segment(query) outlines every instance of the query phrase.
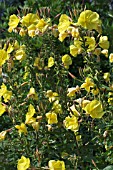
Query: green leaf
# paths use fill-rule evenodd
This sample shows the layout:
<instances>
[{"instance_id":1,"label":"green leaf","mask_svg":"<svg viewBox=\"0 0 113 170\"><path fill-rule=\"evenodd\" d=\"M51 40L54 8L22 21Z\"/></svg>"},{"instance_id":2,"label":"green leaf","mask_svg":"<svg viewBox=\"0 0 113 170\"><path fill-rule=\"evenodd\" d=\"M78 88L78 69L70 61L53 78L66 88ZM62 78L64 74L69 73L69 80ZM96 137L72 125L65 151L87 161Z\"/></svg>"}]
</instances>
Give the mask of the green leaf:
<instances>
[{"instance_id":1,"label":"green leaf","mask_svg":"<svg viewBox=\"0 0 113 170\"><path fill-rule=\"evenodd\" d=\"M103 170L113 170L113 165L108 165L110 166L105 167Z\"/></svg>"}]
</instances>

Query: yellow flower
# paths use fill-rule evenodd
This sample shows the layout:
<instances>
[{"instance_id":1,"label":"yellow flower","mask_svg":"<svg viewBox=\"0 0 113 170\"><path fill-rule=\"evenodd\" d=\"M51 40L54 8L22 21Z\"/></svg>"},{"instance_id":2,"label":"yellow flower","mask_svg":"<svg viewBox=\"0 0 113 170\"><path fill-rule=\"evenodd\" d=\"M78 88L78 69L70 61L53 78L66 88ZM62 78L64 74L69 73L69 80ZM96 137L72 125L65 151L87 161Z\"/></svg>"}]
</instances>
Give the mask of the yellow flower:
<instances>
[{"instance_id":1,"label":"yellow flower","mask_svg":"<svg viewBox=\"0 0 113 170\"><path fill-rule=\"evenodd\" d=\"M70 54L74 57L76 57L77 56L79 52L79 48L74 45L70 45Z\"/></svg>"},{"instance_id":2,"label":"yellow flower","mask_svg":"<svg viewBox=\"0 0 113 170\"><path fill-rule=\"evenodd\" d=\"M53 66L54 64L54 58L53 57L49 57L48 62L48 66L49 68Z\"/></svg>"},{"instance_id":3,"label":"yellow flower","mask_svg":"<svg viewBox=\"0 0 113 170\"><path fill-rule=\"evenodd\" d=\"M30 104L28 110L28 111L26 115L26 119L25 124L30 124L36 121L36 118L33 118L34 115L36 111L35 110L32 104Z\"/></svg>"},{"instance_id":4,"label":"yellow flower","mask_svg":"<svg viewBox=\"0 0 113 170\"><path fill-rule=\"evenodd\" d=\"M26 34L26 29L25 31L22 27L19 32L20 37L21 36L25 36Z\"/></svg>"},{"instance_id":5,"label":"yellow flower","mask_svg":"<svg viewBox=\"0 0 113 170\"><path fill-rule=\"evenodd\" d=\"M106 49L102 50L101 53L105 55L106 59L108 56L108 50Z\"/></svg>"},{"instance_id":6,"label":"yellow flower","mask_svg":"<svg viewBox=\"0 0 113 170\"><path fill-rule=\"evenodd\" d=\"M23 27L24 26L28 27L33 24L36 25L37 24L39 20L39 16L36 14L31 13L27 14L25 17L24 15L21 21Z\"/></svg>"},{"instance_id":7,"label":"yellow flower","mask_svg":"<svg viewBox=\"0 0 113 170\"><path fill-rule=\"evenodd\" d=\"M24 50L20 47L21 48L17 50L15 56L16 59L21 61L25 59L26 58L26 54Z\"/></svg>"},{"instance_id":8,"label":"yellow flower","mask_svg":"<svg viewBox=\"0 0 113 170\"><path fill-rule=\"evenodd\" d=\"M30 166L30 159L23 156L20 157L22 158L18 160L17 169L20 170L27 170Z\"/></svg>"},{"instance_id":9,"label":"yellow flower","mask_svg":"<svg viewBox=\"0 0 113 170\"><path fill-rule=\"evenodd\" d=\"M3 105L2 104L0 101L0 116L6 111L6 107Z\"/></svg>"},{"instance_id":10,"label":"yellow flower","mask_svg":"<svg viewBox=\"0 0 113 170\"><path fill-rule=\"evenodd\" d=\"M0 132L0 141L4 140L6 135L7 131L4 131Z\"/></svg>"},{"instance_id":11,"label":"yellow flower","mask_svg":"<svg viewBox=\"0 0 113 170\"><path fill-rule=\"evenodd\" d=\"M53 112L50 112L46 113L46 116L48 120L48 124L57 124L58 122L57 118L57 114Z\"/></svg>"},{"instance_id":12,"label":"yellow flower","mask_svg":"<svg viewBox=\"0 0 113 170\"><path fill-rule=\"evenodd\" d=\"M19 134L21 137L21 133L27 134L27 129L25 124L23 123L20 124L22 125L16 125L15 128L18 129Z\"/></svg>"},{"instance_id":13,"label":"yellow flower","mask_svg":"<svg viewBox=\"0 0 113 170\"><path fill-rule=\"evenodd\" d=\"M94 12L90 10L85 10L87 11L83 11L80 15L78 19L78 24L87 29L92 30L94 29L98 31L99 33L99 28L98 28L101 24L101 20L100 22L98 13Z\"/></svg>"},{"instance_id":14,"label":"yellow flower","mask_svg":"<svg viewBox=\"0 0 113 170\"><path fill-rule=\"evenodd\" d=\"M37 29L43 33L45 30L46 32L47 26L48 28L48 23L45 21L44 21L43 17L42 20L41 18L36 26L36 28L39 28Z\"/></svg>"},{"instance_id":15,"label":"yellow flower","mask_svg":"<svg viewBox=\"0 0 113 170\"><path fill-rule=\"evenodd\" d=\"M77 38L79 37L79 29L72 26L69 26L67 30L70 35L71 33L72 37Z\"/></svg>"},{"instance_id":16,"label":"yellow flower","mask_svg":"<svg viewBox=\"0 0 113 170\"><path fill-rule=\"evenodd\" d=\"M14 14L10 16L9 23L8 22L9 27L8 31L11 32L12 32L13 29L17 27L20 20L15 14Z\"/></svg>"},{"instance_id":17,"label":"yellow flower","mask_svg":"<svg viewBox=\"0 0 113 170\"><path fill-rule=\"evenodd\" d=\"M113 53L111 53L109 57L110 64L111 63L113 63Z\"/></svg>"},{"instance_id":18,"label":"yellow flower","mask_svg":"<svg viewBox=\"0 0 113 170\"><path fill-rule=\"evenodd\" d=\"M65 33L60 33L59 36L58 40L59 39L62 43L64 40L68 35L68 33L64 32Z\"/></svg>"},{"instance_id":19,"label":"yellow flower","mask_svg":"<svg viewBox=\"0 0 113 170\"><path fill-rule=\"evenodd\" d=\"M34 37L35 36L36 26L33 24L29 26L28 29L28 34L30 37Z\"/></svg>"},{"instance_id":20,"label":"yellow flower","mask_svg":"<svg viewBox=\"0 0 113 170\"><path fill-rule=\"evenodd\" d=\"M70 118L70 116L66 117L64 123L66 128L71 130L75 132L78 131L79 127L78 120L76 116L72 115Z\"/></svg>"},{"instance_id":21,"label":"yellow flower","mask_svg":"<svg viewBox=\"0 0 113 170\"><path fill-rule=\"evenodd\" d=\"M8 99L9 101L12 95L12 91L8 91L7 88L4 83L2 83L0 91L0 97L3 96L5 102L8 102Z\"/></svg>"},{"instance_id":22,"label":"yellow flower","mask_svg":"<svg viewBox=\"0 0 113 170\"><path fill-rule=\"evenodd\" d=\"M108 98L108 103L113 106L113 97L109 97L111 98Z\"/></svg>"},{"instance_id":23,"label":"yellow flower","mask_svg":"<svg viewBox=\"0 0 113 170\"><path fill-rule=\"evenodd\" d=\"M9 43L7 50L7 52L8 54L12 52L14 49L14 47Z\"/></svg>"},{"instance_id":24,"label":"yellow flower","mask_svg":"<svg viewBox=\"0 0 113 170\"><path fill-rule=\"evenodd\" d=\"M76 109L74 103L70 108L69 110L72 111L70 113L72 114L73 111L74 116L80 116L80 114Z\"/></svg>"},{"instance_id":25,"label":"yellow flower","mask_svg":"<svg viewBox=\"0 0 113 170\"><path fill-rule=\"evenodd\" d=\"M61 114L62 112L62 107L60 103L59 105L59 100L57 100L53 103L52 110L56 113Z\"/></svg>"},{"instance_id":26,"label":"yellow flower","mask_svg":"<svg viewBox=\"0 0 113 170\"><path fill-rule=\"evenodd\" d=\"M72 64L72 60L70 56L67 54L66 54L62 57L62 61L63 63L65 68L68 69L70 67L68 66Z\"/></svg>"},{"instance_id":27,"label":"yellow flower","mask_svg":"<svg viewBox=\"0 0 113 170\"><path fill-rule=\"evenodd\" d=\"M90 37L86 36L84 37L86 41L85 42L85 46L89 49L86 51L91 51L95 49L95 46L96 42L94 37Z\"/></svg>"},{"instance_id":28,"label":"yellow flower","mask_svg":"<svg viewBox=\"0 0 113 170\"><path fill-rule=\"evenodd\" d=\"M91 78L87 77L85 80L85 84L84 82L81 86L81 88L86 88L84 89L88 92L90 92L90 88L92 87L93 88L94 87L94 83L92 82Z\"/></svg>"},{"instance_id":29,"label":"yellow flower","mask_svg":"<svg viewBox=\"0 0 113 170\"><path fill-rule=\"evenodd\" d=\"M99 40L99 46L104 49L108 49L109 48L109 44L108 37L106 36L101 36Z\"/></svg>"},{"instance_id":30,"label":"yellow flower","mask_svg":"<svg viewBox=\"0 0 113 170\"><path fill-rule=\"evenodd\" d=\"M44 60L39 57L38 57L36 58L35 59L34 66L38 68L40 70L42 70L44 66Z\"/></svg>"},{"instance_id":31,"label":"yellow flower","mask_svg":"<svg viewBox=\"0 0 113 170\"><path fill-rule=\"evenodd\" d=\"M50 102L52 102L59 99L58 93L54 92L51 91L53 90L48 90L46 94L46 95L49 99Z\"/></svg>"},{"instance_id":32,"label":"yellow flower","mask_svg":"<svg viewBox=\"0 0 113 170\"><path fill-rule=\"evenodd\" d=\"M7 88L4 83L2 83L0 91L0 97L4 95L7 91Z\"/></svg>"},{"instance_id":33,"label":"yellow flower","mask_svg":"<svg viewBox=\"0 0 113 170\"><path fill-rule=\"evenodd\" d=\"M111 73L107 72L105 73L104 73L103 77L107 83L108 81L109 83L110 78L110 74Z\"/></svg>"},{"instance_id":34,"label":"yellow flower","mask_svg":"<svg viewBox=\"0 0 113 170\"><path fill-rule=\"evenodd\" d=\"M58 30L61 34L65 32L70 25L72 23L69 21L69 17L65 14L62 14L59 20L58 29Z\"/></svg>"},{"instance_id":35,"label":"yellow flower","mask_svg":"<svg viewBox=\"0 0 113 170\"><path fill-rule=\"evenodd\" d=\"M3 49L0 49L0 66L1 66L6 62L4 61L8 60L9 56L7 52Z\"/></svg>"},{"instance_id":36,"label":"yellow flower","mask_svg":"<svg viewBox=\"0 0 113 170\"><path fill-rule=\"evenodd\" d=\"M89 102L90 104L90 101L85 99L81 102L81 106L83 110L87 105Z\"/></svg>"},{"instance_id":37,"label":"yellow flower","mask_svg":"<svg viewBox=\"0 0 113 170\"><path fill-rule=\"evenodd\" d=\"M27 96L29 98L31 98L35 100L38 100L38 95L36 93L34 88L32 87L31 87Z\"/></svg>"},{"instance_id":38,"label":"yellow flower","mask_svg":"<svg viewBox=\"0 0 113 170\"><path fill-rule=\"evenodd\" d=\"M65 170L65 166L64 161L61 161L57 160L59 161L51 160L50 160L48 164L48 165L50 169L51 170Z\"/></svg>"},{"instance_id":39,"label":"yellow flower","mask_svg":"<svg viewBox=\"0 0 113 170\"><path fill-rule=\"evenodd\" d=\"M7 102L9 101L12 95L12 91L8 91L8 89L3 95L4 101Z\"/></svg>"},{"instance_id":40,"label":"yellow flower","mask_svg":"<svg viewBox=\"0 0 113 170\"><path fill-rule=\"evenodd\" d=\"M67 96L70 97L71 97L75 96L75 92L78 92L80 90L79 86L74 87L68 88L68 92Z\"/></svg>"},{"instance_id":41,"label":"yellow flower","mask_svg":"<svg viewBox=\"0 0 113 170\"><path fill-rule=\"evenodd\" d=\"M99 90L96 86L96 88L91 90L92 94L97 95L99 92Z\"/></svg>"},{"instance_id":42,"label":"yellow flower","mask_svg":"<svg viewBox=\"0 0 113 170\"><path fill-rule=\"evenodd\" d=\"M104 116L103 108L101 102L97 100L92 100L94 101L90 101L86 106L84 109L88 115L89 114L92 118L102 118L103 114Z\"/></svg>"}]
</instances>

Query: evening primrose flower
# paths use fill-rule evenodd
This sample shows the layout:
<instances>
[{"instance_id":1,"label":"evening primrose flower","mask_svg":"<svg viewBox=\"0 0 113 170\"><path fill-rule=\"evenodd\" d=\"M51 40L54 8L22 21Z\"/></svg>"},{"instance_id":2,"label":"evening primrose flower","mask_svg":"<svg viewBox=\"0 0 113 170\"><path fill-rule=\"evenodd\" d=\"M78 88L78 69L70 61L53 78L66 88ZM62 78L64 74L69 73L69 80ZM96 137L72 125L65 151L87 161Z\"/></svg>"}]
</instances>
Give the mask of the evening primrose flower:
<instances>
[{"instance_id":1,"label":"evening primrose flower","mask_svg":"<svg viewBox=\"0 0 113 170\"><path fill-rule=\"evenodd\" d=\"M53 66L54 64L54 58L53 57L49 57L48 60L48 66L49 68Z\"/></svg>"},{"instance_id":2,"label":"evening primrose flower","mask_svg":"<svg viewBox=\"0 0 113 170\"><path fill-rule=\"evenodd\" d=\"M72 37L77 38L79 37L79 29L72 26L69 26L67 30L68 33L72 35Z\"/></svg>"},{"instance_id":3,"label":"evening primrose flower","mask_svg":"<svg viewBox=\"0 0 113 170\"><path fill-rule=\"evenodd\" d=\"M19 32L20 37L21 36L25 36L27 32L25 32L27 31L23 29L25 28L21 28Z\"/></svg>"},{"instance_id":4,"label":"evening primrose flower","mask_svg":"<svg viewBox=\"0 0 113 170\"><path fill-rule=\"evenodd\" d=\"M94 50L95 48L95 46L96 42L94 37L90 37L86 36L84 37L86 41L85 42L85 46L89 48L87 50L88 52Z\"/></svg>"},{"instance_id":5,"label":"evening primrose flower","mask_svg":"<svg viewBox=\"0 0 113 170\"><path fill-rule=\"evenodd\" d=\"M6 107L3 105L2 104L0 101L0 116L2 116L2 114L6 111Z\"/></svg>"},{"instance_id":6,"label":"evening primrose flower","mask_svg":"<svg viewBox=\"0 0 113 170\"><path fill-rule=\"evenodd\" d=\"M109 59L110 63L113 63L113 54L112 52L109 56Z\"/></svg>"},{"instance_id":7,"label":"evening primrose flower","mask_svg":"<svg viewBox=\"0 0 113 170\"><path fill-rule=\"evenodd\" d=\"M25 17L24 15L21 21L23 27L24 26L28 27L33 24L36 25L37 24L39 20L39 16L36 14L31 13L27 14Z\"/></svg>"},{"instance_id":8,"label":"evening primrose flower","mask_svg":"<svg viewBox=\"0 0 113 170\"><path fill-rule=\"evenodd\" d=\"M57 124L58 122L57 118L57 114L53 112L50 112L46 113L46 116L48 120L48 124Z\"/></svg>"},{"instance_id":9,"label":"evening primrose flower","mask_svg":"<svg viewBox=\"0 0 113 170\"><path fill-rule=\"evenodd\" d=\"M36 118L33 117L36 111L35 110L34 106L31 104L30 103L28 110L27 114L26 112L26 117L25 124L30 124L34 122L36 122Z\"/></svg>"},{"instance_id":10,"label":"evening primrose flower","mask_svg":"<svg viewBox=\"0 0 113 170\"><path fill-rule=\"evenodd\" d=\"M5 138L7 131L4 131L0 132L0 141L3 141Z\"/></svg>"},{"instance_id":11,"label":"evening primrose flower","mask_svg":"<svg viewBox=\"0 0 113 170\"><path fill-rule=\"evenodd\" d=\"M58 161L52 160L51 159L48 163L49 169L52 170L65 170L65 165L64 161L56 160Z\"/></svg>"},{"instance_id":12,"label":"evening primrose flower","mask_svg":"<svg viewBox=\"0 0 113 170\"><path fill-rule=\"evenodd\" d=\"M7 60L9 59L9 55L8 54L4 49L0 49L0 66L2 66L6 61Z\"/></svg>"},{"instance_id":13,"label":"evening primrose flower","mask_svg":"<svg viewBox=\"0 0 113 170\"><path fill-rule=\"evenodd\" d=\"M94 83L92 82L91 78L87 77L85 80L85 84L84 82L81 86L81 88L84 88L87 92L91 92L90 91L91 86L93 88L94 87Z\"/></svg>"},{"instance_id":14,"label":"evening primrose flower","mask_svg":"<svg viewBox=\"0 0 113 170\"><path fill-rule=\"evenodd\" d=\"M62 56L62 61L63 63L65 68L68 69L69 69L69 67L72 63L72 59L71 58L68 54L64 54L66 55Z\"/></svg>"},{"instance_id":15,"label":"evening primrose flower","mask_svg":"<svg viewBox=\"0 0 113 170\"><path fill-rule=\"evenodd\" d=\"M26 58L26 54L24 49L20 47L21 48L17 50L15 56L16 59L20 61L22 61Z\"/></svg>"},{"instance_id":16,"label":"evening primrose flower","mask_svg":"<svg viewBox=\"0 0 113 170\"><path fill-rule=\"evenodd\" d=\"M23 123L19 124L21 125L15 125L15 128L18 129L19 134L21 137L21 133L27 134L27 129L25 124Z\"/></svg>"},{"instance_id":17,"label":"evening primrose flower","mask_svg":"<svg viewBox=\"0 0 113 170\"><path fill-rule=\"evenodd\" d=\"M109 50L105 49L101 51L101 54L105 55L106 58L108 58L108 51Z\"/></svg>"},{"instance_id":18,"label":"evening primrose flower","mask_svg":"<svg viewBox=\"0 0 113 170\"><path fill-rule=\"evenodd\" d=\"M76 92L80 91L80 87L78 85L75 87L68 88L68 92L67 96L70 97L74 97Z\"/></svg>"},{"instance_id":19,"label":"evening primrose flower","mask_svg":"<svg viewBox=\"0 0 113 170\"><path fill-rule=\"evenodd\" d=\"M86 112L86 114L88 114L93 118L102 118L102 117L104 114L102 104L101 102L97 100L92 100L94 101L90 101L86 106L84 109Z\"/></svg>"},{"instance_id":20,"label":"evening primrose flower","mask_svg":"<svg viewBox=\"0 0 113 170\"><path fill-rule=\"evenodd\" d=\"M8 91L8 90L4 93L3 97L5 102L7 102L11 99L12 93L12 91Z\"/></svg>"},{"instance_id":21,"label":"evening primrose flower","mask_svg":"<svg viewBox=\"0 0 113 170\"><path fill-rule=\"evenodd\" d=\"M62 33L60 33L59 36L58 40L59 39L62 43L64 40L68 35L68 33L66 32Z\"/></svg>"},{"instance_id":22,"label":"evening primrose flower","mask_svg":"<svg viewBox=\"0 0 113 170\"><path fill-rule=\"evenodd\" d=\"M5 102L8 102L8 99L9 101L12 95L12 91L8 91L6 85L3 83L2 83L0 91L0 97L3 96Z\"/></svg>"},{"instance_id":23,"label":"evening primrose flower","mask_svg":"<svg viewBox=\"0 0 113 170\"><path fill-rule=\"evenodd\" d=\"M109 82L110 78L110 74L111 73L108 72L104 73L103 77L106 82Z\"/></svg>"},{"instance_id":24,"label":"evening primrose flower","mask_svg":"<svg viewBox=\"0 0 113 170\"><path fill-rule=\"evenodd\" d=\"M14 47L9 43L7 50L7 52L8 54L12 52L14 49Z\"/></svg>"},{"instance_id":25,"label":"evening primrose flower","mask_svg":"<svg viewBox=\"0 0 113 170\"><path fill-rule=\"evenodd\" d=\"M53 111L58 114L61 114L62 112L62 107L60 103L59 104L59 100L55 100L57 101L54 101L52 108L52 112Z\"/></svg>"},{"instance_id":26,"label":"evening primrose flower","mask_svg":"<svg viewBox=\"0 0 113 170\"><path fill-rule=\"evenodd\" d=\"M79 52L79 48L74 45L70 45L70 54L74 57L76 57L77 56Z\"/></svg>"},{"instance_id":27,"label":"evening primrose flower","mask_svg":"<svg viewBox=\"0 0 113 170\"><path fill-rule=\"evenodd\" d=\"M23 156L20 157L22 158L18 160L17 169L18 170L27 170L30 166L30 159Z\"/></svg>"},{"instance_id":28,"label":"evening primrose flower","mask_svg":"<svg viewBox=\"0 0 113 170\"><path fill-rule=\"evenodd\" d=\"M43 18L39 20L36 26L36 27L39 31L43 33L45 30L46 32L46 30L48 27L50 20L49 18L47 21L47 23Z\"/></svg>"},{"instance_id":29,"label":"evening primrose flower","mask_svg":"<svg viewBox=\"0 0 113 170\"><path fill-rule=\"evenodd\" d=\"M64 122L66 129L69 129L75 132L78 131L79 127L78 120L76 116L72 115L71 117L69 116L65 118Z\"/></svg>"},{"instance_id":30,"label":"evening primrose flower","mask_svg":"<svg viewBox=\"0 0 113 170\"><path fill-rule=\"evenodd\" d=\"M36 26L33 24L29 26L28 29L28 35L33 38L35 35Z\"/></svg>"},{"instance_id":31,"label":"evening primrose flower","mask_svg":"<svg viewBox=\"0 0 113 170\"><path fill-rule=\"evenodd\" d=\"M99 46L104 49L108 49L109 48L109 44L108 37L106 36L101 36L99 40Z\"/></svg>"},{"instance_id":32,"label":"evening primrose flower","mask_svg":"<svg viewBox=\"0 0 113 170\"><path fill-rule=\"evenodd\" d=\"M20 20L15 14L14 14L10 16L8 26L9 24L9 28L8 31L11 32L12 32L13 29L17 27Z\"/></svg>"},{"instance_id":33,"label":"evening primrose flower","mask_svg":"<svg viewBox=\"0 0 113 170\"><path fill-rule=\"evenodd\" d=\"M94 12L90 10L86 10L82 12L81 12L80 16L79 16L77 24L80 25L85 28L91 30L95 29L96 30L99 32L100 32L99 28L99 24L101 27L101 21L100 21L98 13Z\"/></svg>"},{"instance_id":34,"label":"evening primrose flower","mask_svg":"<svg viewBox=\"0 0 113 170\"><path fill-rule=\"evenodd\" d=\"M54 92L51 91L53 90L48 90L46 93L46 97L48 97L50 102L52 102L59 99L59 97L58 93Z\"/></svg>"},{"instance_id":35,"label":"evening primrose flower","mask_svg":"<svg viewBox=\"0 0 113 170\"><path fill-rule=\"evenodd\" d=\"M62 14L59 20L58 29L59 33L61 33L61 34L65 32L70 25L71 23L68 16L66 14Z\"/></svg>"}]
</instances>

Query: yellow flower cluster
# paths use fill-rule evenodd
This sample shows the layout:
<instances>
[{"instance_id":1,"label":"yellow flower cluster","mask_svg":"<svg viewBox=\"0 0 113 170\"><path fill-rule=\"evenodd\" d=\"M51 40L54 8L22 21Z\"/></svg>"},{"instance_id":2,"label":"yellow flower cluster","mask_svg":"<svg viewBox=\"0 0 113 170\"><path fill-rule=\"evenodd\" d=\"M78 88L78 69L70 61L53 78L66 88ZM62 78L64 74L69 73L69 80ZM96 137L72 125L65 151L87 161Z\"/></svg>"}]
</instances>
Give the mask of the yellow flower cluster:
<instances>
[{"instance_id":1,"label":"yellow flower cluster","mask_svg":"<svg viewBox=\"0 0 113 170\"><path fill-rule=\"evenodd\" d=\"M51 109L47 114L46 112L46 117L48 121L48 124L57 124L58 122L57 116L58 114L62 114L62 108L60 103L59 102L59 97L58 93L54 92L51 91L53 90L48 90L46 94L46 95L49 99L49 102L53 102L53 105Z\"/></svg>"},{"instance_id":2,"label":"yellow flower cluster","mask_svg":"<svg viewBox=\"0 0 113 170\"><path fill-rule=\"evenodd\" d=\"M1 85L0 94L0 98L3 97L4 101L4 102L8 102L10 99L12 95L12 91L7 90L7 88L5 84L4 83Z\"/></svg>"},{"instance_id":3,"label":"yellow flower cluster","mask_svg":"<svg viewBox=\"0 0 113 170\"><path fill-rule=\"evenodd\" d=\"M33 37L37 35L45 32L50 24L50 18L46 19L42 18L40 18L37 14L29 13L25 16L24 16L21 18L18 17L14 14L10 16L9 23L8 22L9 27L8 31L11 32L15 30L18 31L21 36L25 36L27 34L31 37ZM20 25L20 27L16 27L19 25Z\"/></svg>"}]
</instances>

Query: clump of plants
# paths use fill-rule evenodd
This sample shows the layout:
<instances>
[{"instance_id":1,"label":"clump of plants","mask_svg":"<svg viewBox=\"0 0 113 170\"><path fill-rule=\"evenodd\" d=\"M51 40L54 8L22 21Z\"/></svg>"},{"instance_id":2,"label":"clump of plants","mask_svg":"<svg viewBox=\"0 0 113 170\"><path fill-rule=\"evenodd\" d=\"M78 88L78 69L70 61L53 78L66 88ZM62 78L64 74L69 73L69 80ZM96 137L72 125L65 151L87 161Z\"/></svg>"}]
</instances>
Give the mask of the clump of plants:
<instances>
[{"instance_id":1,"label":"clump of plants","mask_svg":"<svg viewBox=\"0 0 113 170\"><path fill-rule=\"evenodd\" d=\"M90 169L101 169L113 163L112 156L112 146L113 142L112 135L113 90L112 73L113 54L108 51L110 43L107 36L102 34L102 23L100 19L99 14L90 10L86 10L75 16L74 19L65 14L60 15L58 25L45 15L41 16L39 12L35 13L27 13L24 15L20 14L16 15L14 14L10 16L8 25L9 25L8 31L11 36L5 43L1 43L0 56L0 72L2 80L0 88L0 114L1 124L0 141L1 159L0 166L21 170L32 169L30 170L41 169L59 170Z\"/></svg>"}]
</instances>

